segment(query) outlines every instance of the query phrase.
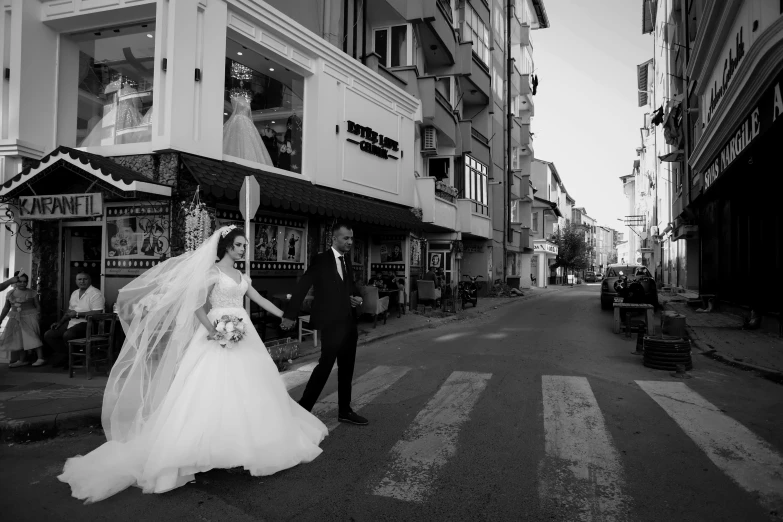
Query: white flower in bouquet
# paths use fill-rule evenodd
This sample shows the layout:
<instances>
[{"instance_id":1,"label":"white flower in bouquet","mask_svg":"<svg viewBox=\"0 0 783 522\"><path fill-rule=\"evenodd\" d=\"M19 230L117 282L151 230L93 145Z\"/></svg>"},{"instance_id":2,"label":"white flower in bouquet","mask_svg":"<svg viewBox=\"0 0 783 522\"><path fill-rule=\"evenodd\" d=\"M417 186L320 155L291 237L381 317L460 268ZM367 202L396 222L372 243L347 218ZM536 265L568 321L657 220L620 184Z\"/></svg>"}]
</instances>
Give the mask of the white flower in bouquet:
<instances>
[{"instance_id":1,"label":"white flower in bouquet","mask_svg":"<svg viewBox=\"0 0 783 522\"><path fill-rule=\"evenodd\" d=\"M226 331L226 324L222 322L218 322L215 326L215 327L218 332L222 332Z\"/></svg>"},{"instance_id":2,"label":"white flower in bouquet","mask_svg":"<svg viewBox=\"0 0 783 522\"><path fill-rule=\"evenodd\" d=\"M229 322L225 324L225 331L230 333L231 331L232 333L235 329L235 327L233 323Z\"/></svg>"}]
</instances>

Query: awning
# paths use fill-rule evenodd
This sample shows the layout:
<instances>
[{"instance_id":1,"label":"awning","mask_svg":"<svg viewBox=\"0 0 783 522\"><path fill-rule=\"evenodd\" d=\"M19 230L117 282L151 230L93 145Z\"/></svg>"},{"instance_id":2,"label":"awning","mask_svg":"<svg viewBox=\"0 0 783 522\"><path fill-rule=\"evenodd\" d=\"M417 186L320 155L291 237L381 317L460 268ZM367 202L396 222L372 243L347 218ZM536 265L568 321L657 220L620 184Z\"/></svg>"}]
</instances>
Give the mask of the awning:
<instances>
[{"instance_id":1,"label":"awning","mask_svg":"<svg viewBox=\"0 0 783 522\"><path fill-rule=\"evenodd\" d=\"M659 155L659 159L664 162L679 162L684 160L684 152L681 148L674 151L660 156Z\"/></svg>"},{"instance_id":2,"label":"awning","mask_svg":"<svg viewBox=\"0 0 783 522\"><path fill-rule=\"evenodd\" d=\"M133 197L138 193L167 197L171 196L171 187L153 182L137 172L122 166L108 158L61 146L0 186L0 198L7 199L15 197L33 182L38 182L53 172L63 168L90 179L97 185L103 188L126 197Z\"/></svg>"},{"instance_id":3,"label":"awning","mask_svg":"<svg viewBox=\"0 0 783 522\"><path fill-rule=\"evenodd\" d=\"M423 229L423 222L414 215L411 208L362 197L314 185L309 181L288 176L270 173L224 161L213 160L183 153L182 160L184 165L200 185L204 192L220 199L237 200L244 178L249 175L254 175L261 187L261 205L268 208L301 212L402 229Z\"/></svg>"}]
</instances>

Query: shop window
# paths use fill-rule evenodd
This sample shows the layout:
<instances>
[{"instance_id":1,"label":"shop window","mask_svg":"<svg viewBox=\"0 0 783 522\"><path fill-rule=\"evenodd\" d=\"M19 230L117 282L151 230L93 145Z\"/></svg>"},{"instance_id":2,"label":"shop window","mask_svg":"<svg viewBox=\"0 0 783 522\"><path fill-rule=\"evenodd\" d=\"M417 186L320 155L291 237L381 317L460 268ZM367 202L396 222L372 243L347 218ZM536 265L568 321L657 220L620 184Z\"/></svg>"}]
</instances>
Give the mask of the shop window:
<instances>
[{"instance_id":1,"label":"shop window","mask_svg":"<svg viewBox=\"0 0 783 522\"><path fill-rule=\"evenodd\" d=\"M414 57L416 48L415 39L412 32L410 23L402 25L377 28L373 30L373 46L374 52L380 56L380 63L386 67L397 67L402 66L415 65Z\"/></svg>"},{"instance_id":2,"label":"shop window","mask_svg":"<svg viewBox=\"0 0 783 522\"><path fill-rule=\"evenodd\" d=\"M146 22L133 25L75 34L69 36L78 49L78 84L76 126L76 147L85 147L147 142L151 141L151 133L153 113L153 93L155 64L155 22Z\"/></svg>"},{"instance_id":3,"label":"shop window","mask_svg":"<svg viewBox=\"0 0 783 522\"><path fill-rule=\"evenodd\" d=\"M489 51L489 32L486 26L472 6L466 3L464 15L464 27L462 33L462 41L467 41L472 40L472 49L479 59L483 61L485 65L489 66L490 62Z\"/></svg>"},{"instance_id":4,"label":"shop window","mask_svg":"<svg viewBox=\"0 0 783 522\"><path fill-rule=\"evenodd\" d=\"M473 211L484 215L488 215L488 193L487 189L488 167L467 154L465 158L463 183L459 189L463 198L473 201Z\"/></svg>"},{"instance_id":5,"label":"shop window","mask_svg":"<svg viewBox=\"0 0 783 522\"><path fill-rule=\"evenodd\" d=\"M224 154L260 164L298 173L302 173L304 78L274 60L248 49L232 40L228 40L225 73L223 148Z\"/></svg>"}]
</instances>

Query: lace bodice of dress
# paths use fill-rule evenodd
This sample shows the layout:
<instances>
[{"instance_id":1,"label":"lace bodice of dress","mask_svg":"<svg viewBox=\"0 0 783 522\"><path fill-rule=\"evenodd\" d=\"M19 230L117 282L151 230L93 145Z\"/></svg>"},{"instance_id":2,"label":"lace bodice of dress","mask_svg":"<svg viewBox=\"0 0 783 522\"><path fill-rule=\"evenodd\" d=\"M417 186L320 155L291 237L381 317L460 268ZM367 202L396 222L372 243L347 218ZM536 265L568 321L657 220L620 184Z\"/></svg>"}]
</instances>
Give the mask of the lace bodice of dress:
<instances>
[{"instance_id":1,"label":"lace bodice of dress","mask_svg":"<svg viewBox=\"0 0 783 522\"><path fill-rule=\"evenodd\" d=\"M243 276L237 285L237 281L218 269L219 275L210 295L209 300L212 308L244 308L243 298L247 289L247 281ZM239 274L235 270L235 277Z\"/></svg>"}]
</instances>

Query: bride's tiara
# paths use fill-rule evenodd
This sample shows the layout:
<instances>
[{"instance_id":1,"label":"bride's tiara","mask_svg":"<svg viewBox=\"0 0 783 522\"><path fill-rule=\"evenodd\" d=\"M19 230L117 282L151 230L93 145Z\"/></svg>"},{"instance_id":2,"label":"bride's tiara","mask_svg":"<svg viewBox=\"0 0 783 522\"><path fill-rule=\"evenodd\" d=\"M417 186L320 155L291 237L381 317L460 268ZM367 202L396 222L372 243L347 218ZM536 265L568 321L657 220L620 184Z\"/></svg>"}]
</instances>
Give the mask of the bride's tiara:
<instances>
[{"instance_id":1,"label":"bride's tiara","mask_svg":"<svg viewBox=\"0 0 783 522\"><path fill-rule=\"evenodd\" d=\"M224 238L227 236L230 231L237 228L234 224L227 226L221 233L221 237Z\"/></svg>"}]
</instances>

